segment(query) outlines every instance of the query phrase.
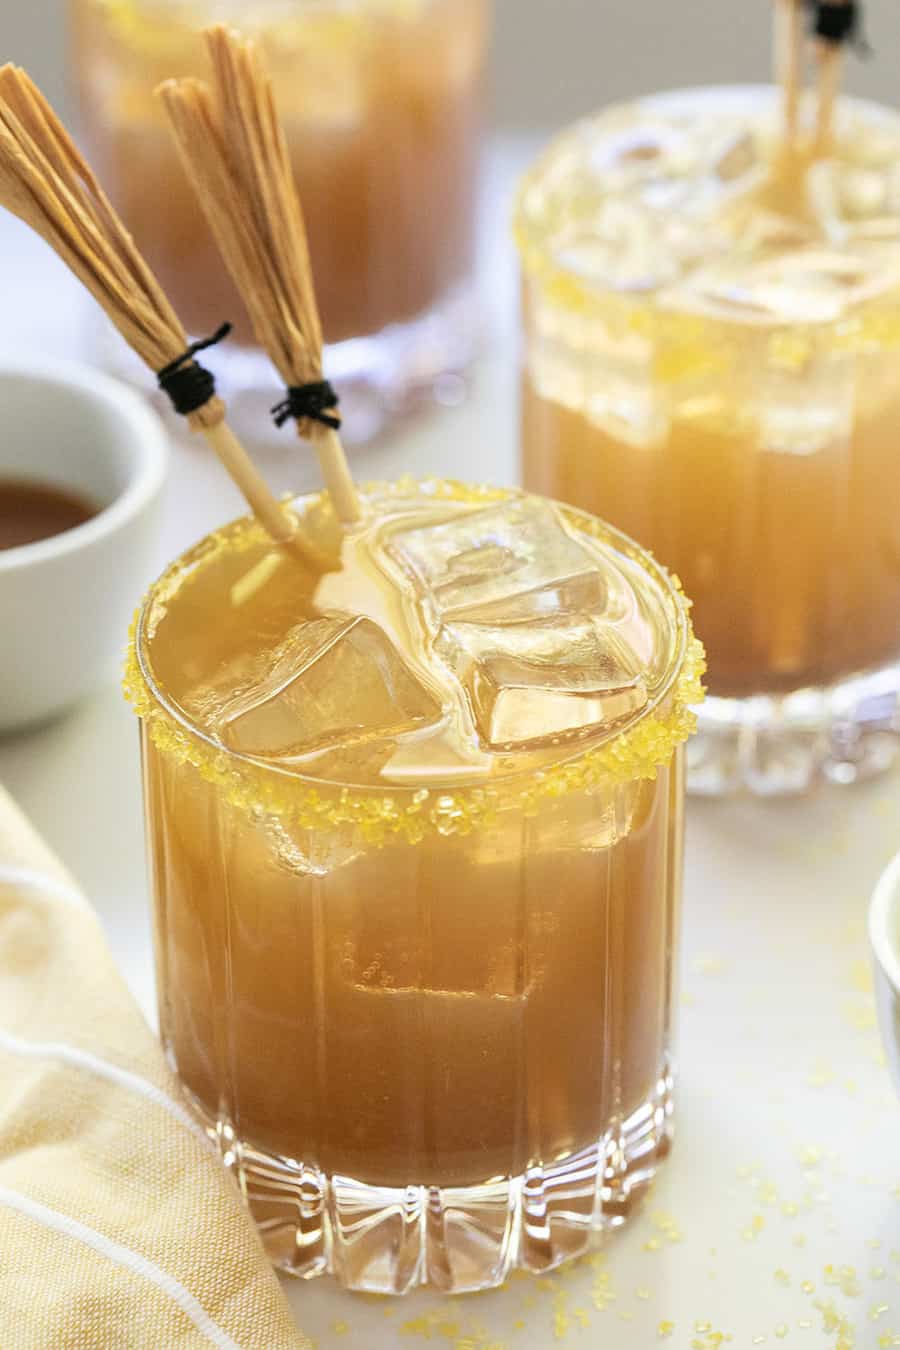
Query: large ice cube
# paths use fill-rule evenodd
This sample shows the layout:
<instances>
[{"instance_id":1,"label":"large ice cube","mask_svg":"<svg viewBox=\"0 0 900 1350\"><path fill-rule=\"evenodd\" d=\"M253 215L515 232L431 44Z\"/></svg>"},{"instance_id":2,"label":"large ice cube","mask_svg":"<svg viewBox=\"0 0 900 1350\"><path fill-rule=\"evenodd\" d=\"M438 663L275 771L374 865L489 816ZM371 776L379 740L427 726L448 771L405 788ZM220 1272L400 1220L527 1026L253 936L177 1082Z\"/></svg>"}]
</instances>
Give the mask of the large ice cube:
<instances>
[{"instance_id":1,"label":"large ice cube","mask_svg":"<svg viewBox=\"0 0 900 1350\"><path fill-rule=\"evenodd\" d=\"M612 597L592 555L568 532L553 505L533 498L514 498L494 506L462 514L440 524L395 533L387 540L387 550L430 598L439 619L463 618L472 623L507 624L607 609Z\"/></svg>"},{"instance_id":2,"label":"large ice cube","mask_svg":"<svg viewBox=\"0 0 900 1350\"><path fill-rule=\"evenodd\" d=\"M640 710L648 700L640 661L623 634L598 617L496 626L457 621L444 626L437 645L446 662L454 668L466 692L481 742L495 750L566 738L614 724Z\"/></svg>"},{"instance_id":3,"label":"large ice cube","mask_svg":"<svg viewBox=\"0 0 900 1350\"><path fill-rule=\"evenodd\" d=\"M440 705L428 690L424 688L378 625L364 617L339 616L318 618L296 626L276 650L269 671L230 701L223 711L220 733L224 744L238 752L265 757L290 758L345 744L396 736L436 724L442 715Z\"/></svg>"}]
</instances>

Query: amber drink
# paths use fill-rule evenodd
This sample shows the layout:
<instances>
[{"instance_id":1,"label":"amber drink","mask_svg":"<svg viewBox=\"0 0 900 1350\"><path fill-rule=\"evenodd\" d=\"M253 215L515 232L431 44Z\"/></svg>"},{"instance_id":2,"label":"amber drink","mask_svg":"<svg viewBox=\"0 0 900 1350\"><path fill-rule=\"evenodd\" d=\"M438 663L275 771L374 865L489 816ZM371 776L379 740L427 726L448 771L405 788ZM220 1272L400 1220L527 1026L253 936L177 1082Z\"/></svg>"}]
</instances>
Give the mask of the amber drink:
<instances>
[{"instance_id":1,"label":"amber drink","mask_svg":"<svg viewBox=\"0 0 900 1350\"><path fill-rule=\"evenodd\" d=\"M230 318L237 329L232 340L251 350L254 338L244 309L226 276L180 162L153 89L168 77L206 74L198 29L229 18L262 43L286 131L308 226L317 289L332 373L344 387L344 409L349 432L372 432L405 395L466 363L472 339L470 285L473 263L475 197L481 114L480 99L490 0L177 0L72 0L77 76L85 134L93 163L190 330L205 335ZM254 387L265 387L266 366L251 360L249 350L222 351L232 386L258 411Z\"/></svg>"},{"instance_id":2,"label":"amber drink","mask_svg":"<svg viewBox=\"0 0 900 1350\"><path fill-rule=\"evenodd\" d=\"M784 151L779 139L775 96L762 90L718 89L662 96L609 110L566 133L528 176L520 198L516 225L522 254L526 343L523 378L523 451L525 485L601 514L635 537L678 574L695 602L696 627L708 650L710 694L691 753L690 781L700 790L719 791L745 784L762 793L805 789L820 774L845 783L882 767L895 755L900 647L900 475L895 458L900 428L900 118L873 105L845 102L828 152Z\"/></svg>"},{"instance_id":3,"label":"amber drink","mask_svg":"<svg viewBox=\"0 0 900 1350\"><path fill-rule=\"evenodd\" d=\"M325 561L315 574L244 520L214 535L177 562L149 594L138 623L128 682L142 725L162 1035L187 1091L245 1190L276 1263L303 1276L330 1270L349 1288L398 1293L425 1281L456 1292L496 1285L517 1265L540 1271L584 1250L596 1232L619 1222L669 1146L672 1106L672 993L682 861L682 744L692 728L702 663L681 592L635 544L595 519L530 495L414 481L368 492L360 525L342 536L322 499L298 500L303 532Z\"/></svg>"}]
</instances>

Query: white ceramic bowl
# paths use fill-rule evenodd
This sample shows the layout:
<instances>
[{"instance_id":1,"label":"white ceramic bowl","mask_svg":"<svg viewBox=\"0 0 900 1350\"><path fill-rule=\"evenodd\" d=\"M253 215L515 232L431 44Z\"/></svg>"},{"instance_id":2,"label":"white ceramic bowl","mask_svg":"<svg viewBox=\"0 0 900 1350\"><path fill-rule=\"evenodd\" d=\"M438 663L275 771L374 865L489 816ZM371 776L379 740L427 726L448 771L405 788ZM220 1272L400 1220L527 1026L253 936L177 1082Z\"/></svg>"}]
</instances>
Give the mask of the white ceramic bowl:
<instances>
[{"instance_id":1,"label":"white ceramic bowl","mask_svg":"<svg viewBox=\"0 0 900 1350\"><path fill-rule=\"evenodd\" d=\"M0 551L0 733L41 721L60 711L112 674L124 648L130 618L155 567L160 509L168 456L167 437L160 421L136 393L107 376L75 363L53 363L0 366L0 478L29 478L70 489L101 505L100 513L83 524L47 540Z\"/></svg>"},{"instance_id":2,"label":"white ceramic bowl","mask_svg":"<svg viewBox=\"0 0 900 1350\"><path fill-rule=\"evenodd\" d=\"M876 995L882 1032L887 1056L897 1086L900 1091L900 854L887 867L877 886L870 906L869 925L870 938L875 960Z\"/></svg>"}]
</instances>

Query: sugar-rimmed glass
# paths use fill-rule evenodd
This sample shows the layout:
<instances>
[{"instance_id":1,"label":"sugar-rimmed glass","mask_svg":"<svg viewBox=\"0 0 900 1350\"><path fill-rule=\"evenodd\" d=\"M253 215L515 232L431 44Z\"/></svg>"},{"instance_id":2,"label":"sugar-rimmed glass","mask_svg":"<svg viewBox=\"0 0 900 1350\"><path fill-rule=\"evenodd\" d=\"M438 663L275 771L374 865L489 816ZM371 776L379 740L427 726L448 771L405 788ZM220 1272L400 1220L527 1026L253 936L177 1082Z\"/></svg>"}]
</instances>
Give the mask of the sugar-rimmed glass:
<instances>
[{"instance_id":1,"label":"sugar-rimmed glass","mask_svg":"<svg viewBox=\"0 0 900 1350\"><path fill-rule=\"evenodd\" d=\"M565 511L565 523L604 558L610 585L625 573L639 585L638 626L648 653L645 695L601 738L544 744L472 784L414 771L393 782L329 780L228 749L185 712L177 681L194 678L211 630L222 637L224 606L281 566L289 601L292 575L256 524L236 522L190 551L152 588L137 622L126 686L141 718L162 1038L193 1102L247 1195L275 1263L303 1277L330 1271L349 1288L399 1293L423 1281L456 1292L496 1286L516 1266L543 1271L584 1250L599 1231L619 1224L669 1148L672 1122L673 986L682 864L683 742L691 732L703 661L681 592L633 542L580 511ZM363 501L380 512L398 511L409 497L489 510L536 499L444 482L369 491ZM306 498L295 505L306 521L322 502Z\"/></svg>"},{"instance_id":2,"label":"sugar-rimmed glass","mask_svg":"<svg viewBox=\"0 0 900 1350\"><path fill-rule=\"evenodd\" d=\"M900 671L900 486L894 452L900 358L900 119L887 109L847 99L839 111L837 148L826 158L781 161L776 146L778 103L772 90L736 87L679 92L609 109L565 133L530 172L522 188L516 218L524 292L523 457L525 485L599 513L634 536L680 576L695 603L696 625L709 653L709 693L689 755L689 786L712 794L744 786L762 794L805 790L821 777L848 783L884 769L896 757Z\"/></svg>"}]
</instances>

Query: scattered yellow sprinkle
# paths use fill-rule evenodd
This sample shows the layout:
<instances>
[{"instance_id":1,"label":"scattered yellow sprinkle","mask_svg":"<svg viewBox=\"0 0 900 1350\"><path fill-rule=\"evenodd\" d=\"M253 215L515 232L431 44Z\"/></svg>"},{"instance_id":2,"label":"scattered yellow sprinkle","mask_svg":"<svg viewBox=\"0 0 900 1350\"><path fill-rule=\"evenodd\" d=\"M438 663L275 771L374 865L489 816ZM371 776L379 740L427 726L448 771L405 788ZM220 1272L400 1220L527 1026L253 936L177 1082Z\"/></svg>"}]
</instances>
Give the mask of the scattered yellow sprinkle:
<instances>
[{"instance_id":1,"label":"scattered yellow sprinkle","mask_svg":"<svg viewBox=\"0 0 900 1350\"><path fill-rule=\"evenodd\" d=\"M795 1247L802 1248L806 1246L807 1237L803 1234L796 1234L793 1240L793 1244Z\"/></svg>"},{"instance_id":2,"label":"scattered yellow sprinkle","mask_svg":"<svg viewBox=\"0 0 900 1350\"><path fill-rule=\"evenodd\" d=\"M662 1245L659 1239L655 1237L652 1237L643 1243L643 1250L653 1252L660 1250Z\"/></svg>"},{"instance_id":3,"label":"scattered yellow sprinkle","mask_svg":"<svg viewBox=\"0 0 900 1350\"><path fill-rule=\"evenodd\" d=\"M799 1328L804 1330L811 1329L813 1325L812 1321L808 1319L801 1319L797 1324Z\"/></svg>"},{"instance_id":4,"label":"scattered yellow sprinkle","mask_svg":"<svg viewBox=\"0 0 900 1350\"><path fill-rule=\"evenodd\" d=\"M524 1320L519 1318L513 1322L512 1327L514 1331L520 1331L525 1329L526 1324Z\"/></svg>"},{"instance_id":5,"label":"scattered yellow sprinkle","mask_svg":"<svg viewBox=\"0 0 900 1350\"><path fill-rule=\"evenodd\" d=\"M848 1266L835 1267L829 1264L824 1267L824 1278L826 1285L839 1287L845 1297L857 1297L860 1292L856 1271L854 1267Z\"/></svg>"},{"instance_id":6,"label":"scattered yellow sprinkle","mask_svg":"<svg viewBox=\"0 0 900 1350\"><path fill-rule=\"evenodd\" d=\"M870 1319L877 1322L883 1315L889 1311L889 1306L886 1304L881 1304L875 1305L870 1309Z\"/></svg>"},{"instance_id":7,"label":"scattered yellow sprinkle","mask_svg":"<svg viewBox=\"0 0 900 1350\"><path fill-rule=\"evenodd\" d=\"M785 1287L789 1286L791 1282L788 1272L782 1268L777 1268L774 1273L774 1278L777 1283Z\"/></svg>"},{"instance_id":8,"label":"scattered yellow sprinkle","mask_svg":"<svg viewBox=\"0 0 900 1350\"><path fill-rule=\"evenodd\" d=\"M759 1345L764 1344L767 1340L767 1336L764 1334L763 1334L752 1337L752 1345Z\"/></svg>"},{"instance_id":9,"label":"scattered yellow sprinkle","mask_svg":"<svg viewBox=\"0 0 900 1350\"><path fill-rule=\"evenodd\" d=\"M869 1278L874 1281L879 1281L884 1279L887 1273L885 1267L877 1264L876 1266L872 1267L869 1273Z\"/></svg>"},{"instance_id":10,"label":"scattered yellow sprinkle","mask_svg":"<svg viewBox=\"0 0 900 1350\"><path fill-rule=\"evenodd\" d=\"M825 1061L819 1060L814 1066L807 1077L808 1084L813 1087L822 1087L826 1086L834 1081L835 1075L831 1067Z\"/></svg>"},{"instance_id":11,"label":"scattered yellow sprinkle","mask_svg":"<svg viewBox=\"0 0 900 1350\"><path fill-rule=\"evenodd\" d=\"M822 1162L824 1154L822 1149L816 1145L806 1145L801 1149L799 1157L801 1164L806 1167L816 1167Z\"/></svg>"},{"instance_id":12,"label":"scattered yellow sprinkle","mask_svg":"<svg viewBox=\"0 0 900 1350\"><path fill-rule=\"evenodd\" d=\"M675 1330L675 1323L670 1320L663 1320L658 1324L657 1331L657 1335L658 1339L662 1340L670 1338L673 1334Z\"/></svg>"},{"instance_id":13,"label":"scattered yellow sprinkle","mask_svg":"<svg viewBox=\"0 0 900 1350\"><path fill-rule=\"evenodd\" d=\"M804 1280L801 1285L802 1292L809 1295L815 1292L815 1286L813 1282L809 1280Z\"/></svg>"},{"instance_id":14,"label":"scattered yellow sprinkle","mask_svg":"<svg viewBox=\"0 0 900 1350\"><path fill-rule=\"evenodd\" d=\"M337 1335L346 1335L349 1331L349 1324L343 1320L338 1320L332 1323L332 1331Z\"/></svg>"},{"instance_id":15,"label":"scattered yellow sprinkle","mask_svg":"<svg viewBox=\"0 0 900 1350\"><path fill-rule=\"evenodd\" d=\"M787 1324L783 1323L779 1323L775 1328L775 1334L778 1339L785 1339L788 1334L789 1328Z\"/></svg>"},{"instance_id":16,"label":"scattered yellow sprinkle","mask_svg":"<svg viewBox=\"0 0 900 1350\"><path fill-rule=\"evenodd\" d=\"M798 1206L793 1202L784 1202L781 1207L781 1211L784 1216L790 1218L796 1217L799 1212Z\"/></svg>"},{"instance_id":17,"label":"scattered yellow sprinkle","mask_svg":"<svg viewBox=\"0 0 900 1350\"><path fill-rule=\"evenodd\" d=\"M850 983L857 992L864 993L871 993L873 986L873 982L871 968L869 962L864 959L855 959L851 964L849 973Z\"/></svg>"},{"instance_id":18,"label":"scattered yellow sprinkle","mask_svg":"<svg viewBox=\"0 0 900 1350\"><path fill-rule=\"evenodd\" d=\"M698 957L694 964L695 969L698 974L711 975L721 974L725 968L725 964L720 956L712 954L705 954Z\"/></svg>"},{"instance_id":19,"label":"scattered yellow sprinkle","mask_svg":"<svg viewBox=\"0 0 900 1350\"><path fill-rule=\"evenodd\" d=\"M590 1316L586 1309L579 1307L572 1310L572 1316L581 1329L587 1329L590 1324Z\"/></svg>"},{"instance_id":20,"label":"scattered yellow sprinkle","mask_svg":"<svg viewBox=\"0 0 900 1350\"><path fill-rule=\"evenodd\" d=\"M874 1238L876 1239L869 1239L866 1241L866 1245L870 1250L876 1251L880 1249L882 1245L881 1239Z\"/></svg>"},{"instance_id":21,"label":"scattered yellow sprinkle","mask_svg":"<svg viewBox=\"0 0 900 1350\"><path fill-rule=\"evenodd\" d=\"M643 1301L648 1301L651 1297L651 1291L645 1287L638 1287L635 1291L636 1298Z\"/></svg>"}]
</instances>

